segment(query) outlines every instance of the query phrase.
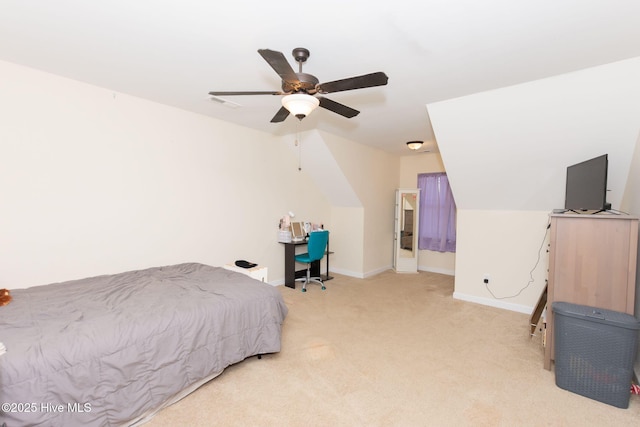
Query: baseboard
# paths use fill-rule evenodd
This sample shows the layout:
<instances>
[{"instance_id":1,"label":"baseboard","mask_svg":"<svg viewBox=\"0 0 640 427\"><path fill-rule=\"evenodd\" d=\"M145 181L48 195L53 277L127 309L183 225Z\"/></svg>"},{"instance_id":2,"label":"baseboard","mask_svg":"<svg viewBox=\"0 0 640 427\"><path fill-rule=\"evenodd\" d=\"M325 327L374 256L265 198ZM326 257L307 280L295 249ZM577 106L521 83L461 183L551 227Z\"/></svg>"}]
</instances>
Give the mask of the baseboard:
<instances>
[{"instance_id":1,"label":"baseboard","mask_svg":"<svg viewBox=\"0 0 640 427\"><path fill-rule=\"evenodd\" d=\"M510 303L502 301L489 298L484 298L466 294L462 294L458 292L453 292L453 298L456 299L476 303L493 307L504 309L521 313L529 315L533 312L534 307L525 306L523 305Z\"/></svg>"},{"instance_id":2,"label":"baseboard","mask_svg":"<svg viewBox=\"0 0 640 427\"><path fill-rule=\"evenodd\" d=\"M330 268L330 274L333 273L342 275L350 277L362 279L370 277L392 269L391 265L364 273L356 272L349 270L337 268ZM269 282L272 286L284 285L284 278L278 280Z\"/></svg>"},{"instance_id":3,"label":"baseboard","mask_svg":"<svg viewBox=\"0 0 640 427\"><path fill-rule=\"evenodd\" d=\"M364 274L363 278L367 278L370 277L380 274L393 268L392 267L391 265L387 265L389 266L382 267L375 270L373 270L369 271Z\"/></svg>"},{"instance_id":4,"label":"baseboard","mask_svg":"<svg viewBox=\"0 0 640 427\"><path fill-rule=\"evenodd\" d=\"M373 270L369 271L365 273L355 272L350 270L331 268L330 273L333 273L355 278L359 278L361 279L368 278L393 269L393 266L390 265ZM445 269L418 267L419 271L422 271L453 276L455 275L455 271ZM284 278L273 281L267 282L274 286L284 285Z\"/></svg>"},{"instance_id":5,"label":"baseboard","mask_svg":"<svg viewBox=\"0 0 640 427\"><path fill-rule=\"evenodd\" d=\"M384 271L388 270L388 268L383 269L377 272L366 275L361 274L363 273L358 273L348 270L331 268L329 274L333 273L351 277L363 279L364 278L369 277L369 275L374 275ZM277 280L268 282L271 286L278 286L286 284L284 278L282 278ZM324 269L323 272L324 275Z\"/></svg>"},{"instance_id":6,"label":"baseboard","mask_svg":"<svg viewBox=\"0 0 640 427\"><path fill-rule=\"evenodd\" d=\"M348 270L331 268L331 272L334 273L356 278L368 278L393 269L393 265L389 265L374 270L368 271L364 273L355 272ZM445 269L431 268L423 268L419 267L418 269L421 271L429 272L453 276L455 275L455 271Z\"/></svg>"},{"instance_id":7,"label":"baseboard","mask_svg":"<svg viewBox=\"0 0 640 427\"><path fill-rule=\"evenodd\" d=\"M331 268L329 273L333 273L342 275L357 278L361 278L359 279L365 278L365 274L364 276L363 273L360 273L348 270L337 268L339 269Z\"/></svg>"},{"instance_id":8,"label":"baseboard","mask_svg":"<svg viewBox=\"0 0 640 427\"><path fill-rule=\"evenodd\" d=\"M451 276L455 276L455 271L453 270L444 269L438 268L424 267L420 267L419 265L418 269L421 271L430 272L434 273L447 275Z\"/></svg>"},{"instance_id":9,"label":"baseboard","mask_svg":"<svg viewBox=\"0 0 640 427\"><path fill-rule=\"evenodd\" d=\"M265 282L266 283L272 286L280 286L285 284L285 281L283 277L282 279L273 281Z\"/></svg>"}]
</instances>

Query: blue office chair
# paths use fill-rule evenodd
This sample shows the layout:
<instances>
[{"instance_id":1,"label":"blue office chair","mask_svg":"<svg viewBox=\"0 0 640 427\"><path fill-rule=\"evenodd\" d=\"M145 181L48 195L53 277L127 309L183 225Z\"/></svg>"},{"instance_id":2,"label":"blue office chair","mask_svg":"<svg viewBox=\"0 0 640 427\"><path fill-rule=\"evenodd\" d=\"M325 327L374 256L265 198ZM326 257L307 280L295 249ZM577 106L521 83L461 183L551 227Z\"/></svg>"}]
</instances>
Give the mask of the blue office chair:
<instances>
[{"instance_id":1,"label":"blue office chair","mask_svg":"<svg viewBox=\"0 0 640 427\"><path fill-rule=\"evenodd\" d=\"M306 292L306 285L311 282L315 282L322 285L322 290L325 290L326 288L321 277L311 277L311 266L313 262L320 261L323 257L327 248L329 231L325 230L320 231L314 231L310 232L307 248L309 252L301 254L295 256L295 261L301 263L307 263L306 277L295 279L297 281L303 281L302 292Z\"/></svg>"}]
</instances>

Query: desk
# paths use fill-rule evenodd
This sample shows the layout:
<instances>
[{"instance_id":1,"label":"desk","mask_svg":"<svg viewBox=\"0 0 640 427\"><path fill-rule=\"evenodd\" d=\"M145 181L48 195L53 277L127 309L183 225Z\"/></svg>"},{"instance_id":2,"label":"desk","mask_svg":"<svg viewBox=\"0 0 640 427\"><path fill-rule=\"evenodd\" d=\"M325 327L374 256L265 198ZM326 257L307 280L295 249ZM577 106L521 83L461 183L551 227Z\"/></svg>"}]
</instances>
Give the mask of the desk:
<instances>
[{"instance_id":1,"label":"desk","mask_svg":"<svg viewBox=\"0 0 640 427\"><path fill-rule=\"evenodd\" d=\"M304 240L305 241L293 242L279 242L284 245L285 257L285 286L295 289L295 279L305 277L306 275L306 269L296 271L295 262L296 246L307 245L308 241ZM320 273L320 261L316 261L311 264L311 276L316 277L321 276L323 281L330 280L334 277L329 276L329 256L332 252L329 251L329 244L327 241L327 249L325 254L326 262L326 274L322 275Z\"/></svg>"}]
</instances>

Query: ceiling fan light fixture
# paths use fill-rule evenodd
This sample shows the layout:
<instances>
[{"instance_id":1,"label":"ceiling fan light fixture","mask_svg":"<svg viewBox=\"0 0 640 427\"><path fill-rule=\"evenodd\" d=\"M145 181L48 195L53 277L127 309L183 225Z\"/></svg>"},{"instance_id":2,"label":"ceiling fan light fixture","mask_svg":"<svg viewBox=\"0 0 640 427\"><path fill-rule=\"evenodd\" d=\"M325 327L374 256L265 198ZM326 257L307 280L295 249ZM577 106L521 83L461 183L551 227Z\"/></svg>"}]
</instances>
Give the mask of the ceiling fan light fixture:
<instances>
[{"instance_id":1,"label":"ceiling fan light fixture","mask_svg":"<svg viewBox=\"0 0 640 427\"><path fill-rule=\"evenodd\" d=\"M301 120L309 114L316 108L319 106L319 99L310 95L302 93L297 93L284 96L282 99L282 104L289 112L300 120Z\"/></svg>"},{"instance_id":2,"label":"ceiling fan light fixture","mask_svg":"<svg viewBox=\"0 0 640 427\"><path fill-rule=\"evenodd\" d=\"M408 148L415 151L421 148L423 144L423 141L410 141L406 143L406 144Z\"/></svg>"}]
</instances>

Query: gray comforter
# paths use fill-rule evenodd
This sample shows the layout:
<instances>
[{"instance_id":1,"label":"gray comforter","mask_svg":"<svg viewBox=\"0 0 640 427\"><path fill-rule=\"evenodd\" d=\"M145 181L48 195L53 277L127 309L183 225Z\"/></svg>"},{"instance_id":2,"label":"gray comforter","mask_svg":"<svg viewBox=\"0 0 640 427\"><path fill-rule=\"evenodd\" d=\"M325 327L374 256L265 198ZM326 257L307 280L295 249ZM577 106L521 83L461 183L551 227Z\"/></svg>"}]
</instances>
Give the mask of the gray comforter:
<instances>
[{"instance_id":1,"label":"gray comforter","mask_svg":"<svg viewBox=\"0 0 640 427\"><path fill-rule=\"evenodd\" d=\"M195 263L190 263L97 277L12 291L13 301L0 309L0 340L8 350L0 359L0 424L5 421L8 427L28 425L64 426L106 426L128 424L156 409L198 382L221 373L224 368L253 355L280 351L281 326L288 311L278 289L239 273Z\"/></svg>"}]
</instances>

